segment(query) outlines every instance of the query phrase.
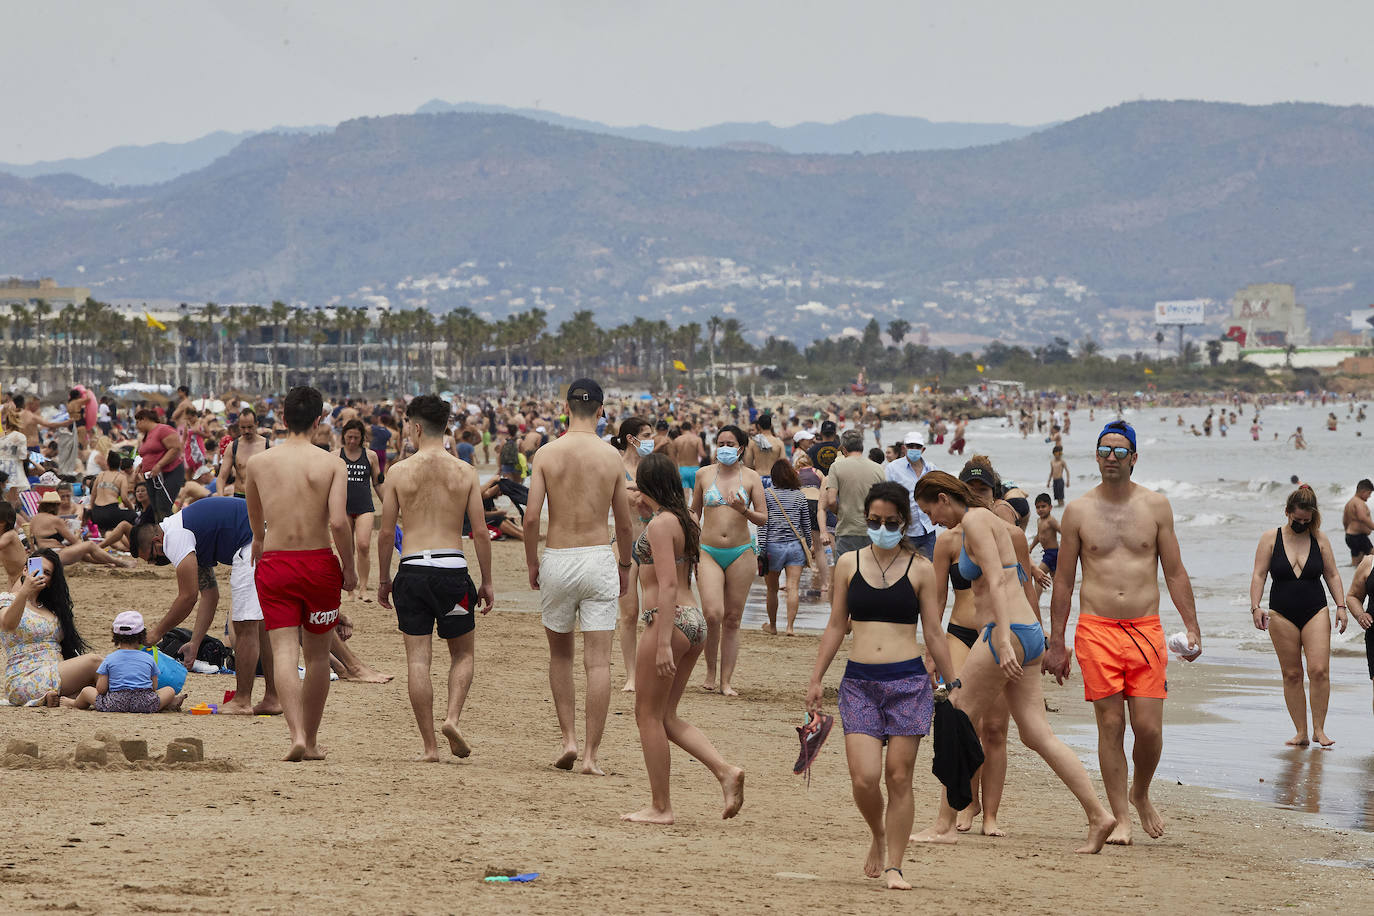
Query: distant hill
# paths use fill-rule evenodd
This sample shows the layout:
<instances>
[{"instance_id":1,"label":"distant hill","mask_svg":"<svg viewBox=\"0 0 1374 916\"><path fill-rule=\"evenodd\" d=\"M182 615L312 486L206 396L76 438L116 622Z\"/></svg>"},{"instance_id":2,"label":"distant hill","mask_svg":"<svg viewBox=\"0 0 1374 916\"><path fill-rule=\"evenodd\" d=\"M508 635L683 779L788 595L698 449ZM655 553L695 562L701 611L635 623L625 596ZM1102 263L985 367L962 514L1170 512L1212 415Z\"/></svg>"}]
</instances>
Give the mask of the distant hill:
<instances>
[{"instance_id":1,"label":"distant hill","mask_svg":"<svg viewBox=\"0 0 1374 916\"><path fill-rule=\"evenodd\" d=\"M763 144L785 152L800 154L829 154L870 153L951 149L994 144L1022 137L1052 125L1027 126L993 123L936 122L918 117L866 114L831 123L807 122L788 127L778 127L768 122L728 122L691 130L669 130L645 125L620 127L529 108L518 109L475 103L450 103L434 99L416 109L418 114L462 113L512 114L572 129L670 145L701 148L730 147L741 144Z\"/></svg>"},{"instance_id":2,"label":"distant hill","mask_svg":"<svg viewBox=\"0 0 1374 916\"><path fill-rule=\"evenodd\" d=\"M458 112L469 113L514 114L563 127L666 144L694 147L769 148L792 153L853 153L956 148L995 143L1020 137L1042 128L997 124L931 122L922 118L881 115L863 115L832 124L810 122L783 129L768 123L725 123L690 131L675 131L646 126L617 127L540 110L434 100L418 108L417 114ZM0 171L27 178L45 175L72 174L106 186L158 184L207 166L259 131L235 132L218 131L187 142L119 146L90 157L61 159L20 165L0 163ZM318 125L306 127L274 127L265 133L322 133L332 128Z\"/></svg>"},{"instance_id":3,"label":"distant hill","mask_svg":"<svg viewBox=\"0 0 1374 916\"><path fill-rule=\"evenodd\" d=\"M445 309L464 304L498 318L528 307L546 308L553 326L577 308L592 308L607 323L641 315L674 323L733 313L750 332L806 339L901 317L936 340L1035 342L1094 334L1106 345L1153 347L1150 305L1157 298L1209 297L1223 301L1245 282L1294 281L1320 329L1340 310L1374 300L1374 109L1291 104L1261 107L1191 102L1143 102L1118 106L1014 141L974 149L854 156L793 155L666 146L562 128L511 115L437 114L354 120L317 136L258 135L203 169L156 187L125 189L91 207L87 189L0 176L0 275L80 277L101 297L377 303Z\"/></svg>"}]
</instances>

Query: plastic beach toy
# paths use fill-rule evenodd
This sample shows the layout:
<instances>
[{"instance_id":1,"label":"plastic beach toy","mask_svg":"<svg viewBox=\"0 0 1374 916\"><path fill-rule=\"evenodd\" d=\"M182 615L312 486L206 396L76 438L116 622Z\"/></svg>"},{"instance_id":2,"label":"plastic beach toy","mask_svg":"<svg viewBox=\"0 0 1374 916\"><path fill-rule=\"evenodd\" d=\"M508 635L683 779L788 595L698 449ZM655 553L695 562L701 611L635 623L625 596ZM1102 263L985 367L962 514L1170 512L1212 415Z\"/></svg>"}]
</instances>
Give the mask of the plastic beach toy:
<instances>
[{"instance_id":1,"label":"plastic beach toy","mask_svg":"<svg viewBox=\"0 0 1374 916\"><path fill-rule=\"evenodd\" d=\"M540 873L524 873L513 876L488 876L484 880L488 882L499 883L528 883L533 881L540 876Z\"/></svg>"}]
</instances>

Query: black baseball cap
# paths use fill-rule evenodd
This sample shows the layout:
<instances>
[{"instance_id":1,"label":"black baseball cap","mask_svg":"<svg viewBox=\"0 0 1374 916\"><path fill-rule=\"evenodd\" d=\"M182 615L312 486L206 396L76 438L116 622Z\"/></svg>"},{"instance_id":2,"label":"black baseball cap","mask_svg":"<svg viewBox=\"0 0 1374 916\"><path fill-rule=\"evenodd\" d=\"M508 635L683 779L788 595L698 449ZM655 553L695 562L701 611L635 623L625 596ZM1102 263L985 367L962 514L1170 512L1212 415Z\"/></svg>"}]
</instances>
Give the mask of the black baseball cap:
<instances>
[{"instance_id":1,"label":"black baseball cap","mask_svg":"<svg viewBox=\"0 0 1374 916\"><path fill-rule=\"evenodd\" d=\"M579 378L571 383L568 388L567 397L568 401L580 400L599 404L604 403L604 397L602 389L596 382L588 378Z\"/></svg>"},{"instance_id":2,"label":"black baseball cap","mask_svg":"<svg viewBox=\"0 0 1374 916\"><path fill-rule=\"evenodd\" d=\"M836 422L829 420L825 420L820 427L820 431L822 435L833 435L837 429Z\"/></svg>"},{"instance_id":3,"label":"black baseball cap","mask_svg":"<svg viewBox=\"0 0 1374 916\"><path fill-rule=\"evenodd\" d=\"M985 468L980 466L974 466L964 469L959 475L959 480L965 483L968 483L976 480L985 484L994 490L998 489L998 482L994 474L989 471Z\"/></svg>"}]
</instances>

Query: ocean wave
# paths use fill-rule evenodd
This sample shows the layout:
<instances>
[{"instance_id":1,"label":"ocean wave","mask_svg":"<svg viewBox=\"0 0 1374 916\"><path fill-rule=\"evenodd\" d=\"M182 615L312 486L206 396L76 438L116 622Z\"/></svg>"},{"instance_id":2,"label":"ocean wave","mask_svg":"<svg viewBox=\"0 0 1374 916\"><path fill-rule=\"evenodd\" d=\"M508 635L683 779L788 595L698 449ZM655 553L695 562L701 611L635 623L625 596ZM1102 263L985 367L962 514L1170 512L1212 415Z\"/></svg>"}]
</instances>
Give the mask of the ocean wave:
<instances>
[{"instance_id":1,"label":"ocean wave","mask_svg":"<svg viewBox=\"0 0 1374 916\"><path fill-rule=\"evenodd\" d=\"M1234 523L1240 520L1239 516L1226 513L1202 513L1195 516L1184 514L1176 514L1176 525L1194 527L1205 527L1226 525Z\"/></svg>"}]
</instances>

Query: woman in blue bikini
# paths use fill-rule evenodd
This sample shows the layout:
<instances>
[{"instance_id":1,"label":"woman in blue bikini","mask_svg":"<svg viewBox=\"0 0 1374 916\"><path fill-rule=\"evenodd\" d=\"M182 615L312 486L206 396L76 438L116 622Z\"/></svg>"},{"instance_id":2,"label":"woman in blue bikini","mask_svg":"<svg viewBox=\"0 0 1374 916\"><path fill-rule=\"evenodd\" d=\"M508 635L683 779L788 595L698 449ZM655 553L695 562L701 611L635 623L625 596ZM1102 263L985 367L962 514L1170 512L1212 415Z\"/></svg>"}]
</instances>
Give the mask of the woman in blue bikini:
<instances>
[{"instance_id":1,"label":"woman in blue bikini","mask_svg":"<svg viewBox=\"0 0 1374 916\"><path fill-rule=\"evenodd\" d=\"M739 630L745 602L758 570L748 523L766 525L767 514L760 474L738 463L747 438L739 427L727 424L716 435L716 463L697 472L692 506L701 531L702 562L698 570L698 588L708 628L705 653L707 670L702 689L713 693L717 688L717 662L719 658L719 691L726 696L738 696L731 684L738 655Z\"/></svg>"},{"instance_id":2,"label":"woman in blue bikini","mask_svg":"<svg viewBox=\"0 0 1374 916\"><path fill-rule=\"evenodd\" d=\"M1035 674L1026 677L1022 665L1037 667L1045 648L1045 637L1016 573L1018 562L1010 528L988 509L977 506L967 485L944 471L930 471L918 482L914 493L918 506L937 524L950 529L962 527L962 541L956 565L961 575L971 583L980 633L959 674L963 687L952 692L951 700L977 724L999 695L1005 695L1023 744L1041 756L1081 803L1089 822L1089 836L1078 853L1099 853L1116 821L1097 796L1087 772L1075 754L1051 731L1045 712L1040 678ZM943 797L936 825L911 838L918 842L957 843L956 815Z\"/></svg>"}]
</instances>

